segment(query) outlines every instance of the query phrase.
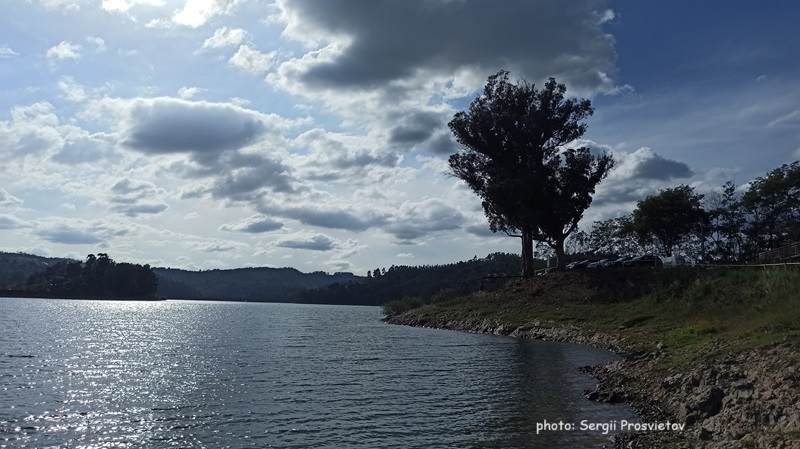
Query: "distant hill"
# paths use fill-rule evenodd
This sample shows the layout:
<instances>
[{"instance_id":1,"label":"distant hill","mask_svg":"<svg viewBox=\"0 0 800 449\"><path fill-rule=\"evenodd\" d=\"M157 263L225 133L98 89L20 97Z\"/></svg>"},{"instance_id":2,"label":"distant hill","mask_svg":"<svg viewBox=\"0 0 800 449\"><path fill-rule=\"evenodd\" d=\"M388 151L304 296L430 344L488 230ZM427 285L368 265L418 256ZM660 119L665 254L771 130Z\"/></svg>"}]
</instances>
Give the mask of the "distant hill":
<instances>
[{"instance_id":1,"label":"distant hill","mask_svg":"<svg viewBox=\"0 0 800 449\"><path fill-rule=\"evenodd\" d=\"M438 265L408 266L392 266L387 270L375 270L369 277L360 278L360 282L349 282L332 284L325 287L299 292L293 302L327 304L380 305L386 302L406 298L415 298L422 301L463 295L481 290L495 290L504 285L508 280L506 276L518 274L520 270L521 260L517 254L493 253L483 258L474 258L467 261ZM544 262L537 260L539 266L544 267ZM498 276L493 278L486 278L491 275Z\"/></svg>"},{"instance_id":2,"label":"distant hill","mask_svg":"<svg viewBox=\"0 0 800 449\"><path fill-rule=\"evenodd\" d=\"M393 266L387 269L375 269L367 277L346 273L329 274L322 272L303 273L293 268L240 268L236 269L193 271L171 268L152 268L159 280L156 296L171 299L190 299L330 304L380 305L388 301L410 297L428 300L434 297L461 295L479 290L496 289L504 283L504 279L488 280L483 277L492 274L515 274L519 272L520 258L515 254L494 253L485 257L443 265ZM77 262L69 259L42 257L28 254L0 252L0 290L24 290L31 275L45 271L49 267L61 261Z\"/></svg>"},{"instance_id":3,"label":"distant hill","mask_svg":"<svg viewBox=\"0 0 800 449\"><path fill-rule=\"evenodd\" d=\"M76 262L72 259L60 258L51 258L22 253L16 253L0 252L0 289L13 290L20 290L25 288L28 278L33 274L46 270L48 267L64 261L71 262Z\"/></svg>"},{"instance_id":4,"label":"distant hill","mask_svg":"<svg viewBox=\"0 0 800 449\"><path fill-rule=\"evenodd\" d=\"M330 275L323 272L303 273L293 268L246 268L219 270L192 271L169 268L155 268L154 271L160 280L158 295L176 299L203 299L249 301L280 301L293 302L293 297L300 291L319 288L336 283L358 281L360 278L351 273L338 273Z\"/></svg>"}]
</instances>

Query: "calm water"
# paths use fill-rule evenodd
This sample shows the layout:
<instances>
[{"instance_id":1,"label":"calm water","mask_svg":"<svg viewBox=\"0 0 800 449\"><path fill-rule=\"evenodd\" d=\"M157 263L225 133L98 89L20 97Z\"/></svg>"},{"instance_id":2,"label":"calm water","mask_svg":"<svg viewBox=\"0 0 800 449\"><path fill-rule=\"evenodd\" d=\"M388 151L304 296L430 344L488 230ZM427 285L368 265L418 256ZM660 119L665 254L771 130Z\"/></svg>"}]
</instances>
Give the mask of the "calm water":
<instances>
[{"instance_id":1,"label":"calm water","mask_svg":"<svg viewBox=\"0 0 800 449\"><path fill-rule=\"evenodd\" d=\"M390 448L512 448L583 447L607 442L607 436L587 431L536 433L536 422L633 419L630 408L593 403L580 397L581 390L595 383L575 369L579 366L612 360L611 353L580 346L382 324L379 308L177 301L155 302L113 302L18 299L0 299L0 447L151 448L167 447Z\"/></svg>"}]
</instances>

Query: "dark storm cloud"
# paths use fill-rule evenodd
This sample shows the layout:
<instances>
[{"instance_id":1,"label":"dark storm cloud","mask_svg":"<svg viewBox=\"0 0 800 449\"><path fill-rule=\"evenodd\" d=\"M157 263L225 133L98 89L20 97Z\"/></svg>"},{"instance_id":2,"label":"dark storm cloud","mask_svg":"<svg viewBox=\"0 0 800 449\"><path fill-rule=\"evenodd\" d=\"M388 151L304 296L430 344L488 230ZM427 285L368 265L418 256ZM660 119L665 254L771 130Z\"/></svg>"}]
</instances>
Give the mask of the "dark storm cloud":
<instances>
[{"instance_id":1,"label":"dark storm cloud","mask_svg":"<svg viewBox=\"0 0 800 449\"><path fill-rule=\"evenodd\" d=\"M302 40L311 31L317 41L346 36L351 44L333 59L311 62L301 75L302 82L311 86L367 89L414 76L422 69L451 73L465 67L495 71L500 68L514 68L527 77L541 79L554 75L574 86L591 89L608 88L606 75L614 71L614 40L601 29L606 2L599 0L578 0L567 2L547 0L508 0L504 1L472 0L451 1L443 0L408 1L376 0L366 2L359 0L343 0L332 2L311 0L279 1L288 19L287 34Z\"/></svg>"},{"instance_id":2,"label":"dark storm cloud","mask_svg":"<svg viewBox=\"0 0 800 449\"><path fill-rule=\"evenodd\" d=\"M274 242L275 246L294 249L302 249L318 251L328 251L334 249L335 245L335 240L328 236L323 234L317 234L307 239L301 240L289 239L285 239Z\"/></svg>"},{"instance_id":3,"label":"dark storm cloud","mask_svg":"<svg viewBox=\"0 0 800 449\"><path fill-rule=\"evenodd\" d=\"M156 154L179 153L192 153L200 159L209 154L215 155L226 150L239 149L254 143L267 128L262 117L252 111L228 104L187 101L169 98L134 100L130 105L127 127L124 132L123 144L131 148L147 153Z\"/></svg>"}]
</instances>

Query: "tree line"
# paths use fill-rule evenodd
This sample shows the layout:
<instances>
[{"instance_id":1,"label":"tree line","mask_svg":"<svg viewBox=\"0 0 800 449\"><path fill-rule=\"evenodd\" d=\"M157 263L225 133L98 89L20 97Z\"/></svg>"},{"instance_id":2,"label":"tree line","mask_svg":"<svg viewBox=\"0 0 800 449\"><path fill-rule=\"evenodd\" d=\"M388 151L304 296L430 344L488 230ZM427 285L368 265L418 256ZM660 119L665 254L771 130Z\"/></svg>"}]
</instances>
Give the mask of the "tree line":
<instances>
[{"instance_id":1,"label":"tree line","mask_svg":"<svg viewBox=\"0 0 800 449\"><path fill-rule=\"evenodd\" d=\"M424 302L467 294L482 290L493 290L503 285L506 280L503 276L518 272L521 258L517 255L497 252L482 258L475 257L471 260L448 264L415 266L393 265L387 269L379 268L369 271L369 275L349 282L336 283L325 287L296 292L292 297L292 302L328 304L380 305L386 302L406 298L414 298ZM544 267L544 261L538 261L538 268ZM497 278L486 278L492 274Z\"/></svg>"},{"instance_id":2,"label":"tree line","mask_svg":"<svg viewBox=\"0 0 800 449\"><path fill-rule=\"evenodd\" d=\"M63 261L50 266L45 270L31 275L27 282L27 290L33 292L40 292L52 295L62 295L66 297L120 297L151 298L155 295L158 285L158 279L149 265L116 262L103 252L97 255L89 254L84 262L71 262Z\"/></svg>"},{"instance_id":3,"label":"tree line","mask_svg":"<svg viewBox=\"0 0 800 449\"><path fill-rule=\"evenodd\" d=\"M640 201L630 215L594 222L588 232L578 231L573 237L572 245L576 251L601 255L652 252L665 256L680 255L709 262L730 263L741 263L755 260L760 253L800 240L800 160L771 170L740 189L730 180L719 189L707 195L699 193L692 186L684 185L665 189Z\"/></svg>"}]
</instances>

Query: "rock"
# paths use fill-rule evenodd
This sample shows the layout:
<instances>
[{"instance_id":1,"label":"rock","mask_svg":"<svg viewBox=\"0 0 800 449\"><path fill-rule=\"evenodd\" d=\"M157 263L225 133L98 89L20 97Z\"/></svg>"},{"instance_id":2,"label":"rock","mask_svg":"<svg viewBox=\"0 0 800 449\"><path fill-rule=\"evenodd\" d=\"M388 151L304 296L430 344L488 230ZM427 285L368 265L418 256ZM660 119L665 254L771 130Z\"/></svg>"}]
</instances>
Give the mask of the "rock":
<instances>
[{"instance_id":1,"label":"rock","mask_svg":"<svg viewBox=\"0 0 800 449\"><path fill-rule=\"evenodd\" d=\"M720 411L722 407L722 400L725 396L724 391L718 387L712 387L703 400L697 404L697 410L706 417L716 416Z\"/></svg>"}]
</instances>

